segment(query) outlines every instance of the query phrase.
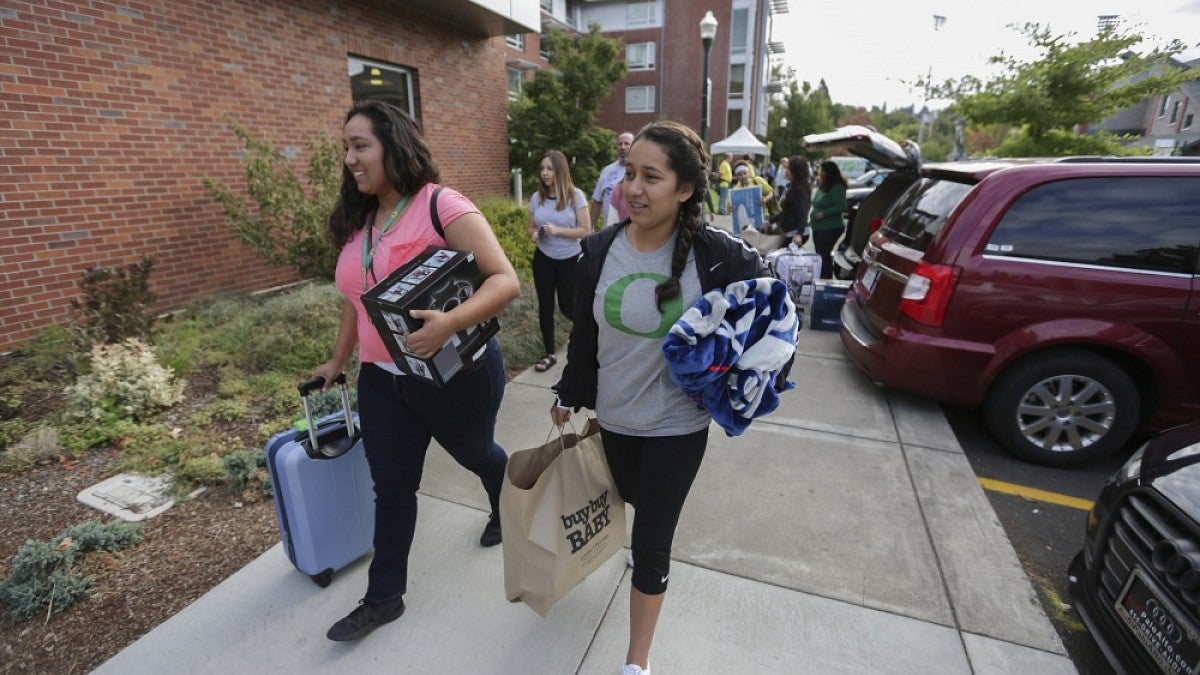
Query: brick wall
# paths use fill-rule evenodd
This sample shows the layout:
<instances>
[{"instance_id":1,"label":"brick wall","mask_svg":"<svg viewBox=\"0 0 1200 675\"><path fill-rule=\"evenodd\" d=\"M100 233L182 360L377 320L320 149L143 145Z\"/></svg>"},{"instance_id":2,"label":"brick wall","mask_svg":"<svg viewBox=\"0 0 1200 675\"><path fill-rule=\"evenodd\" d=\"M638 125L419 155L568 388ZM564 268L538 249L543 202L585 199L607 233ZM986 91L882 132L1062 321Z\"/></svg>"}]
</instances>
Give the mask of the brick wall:
<instances>
[{"instance_id":1,"label":"brick wall","mask_svg":"<svg viewBox=\"0 0 1200 675\"><path fill-rule=\"evenodd\" d=\"M247 0L72 2L7 0L0 8L0 202L4 212L0 238L0 350L16 347L50 324L65 322L82 272L89 267L126 265L150 253L156 260L151 289L160 297L158 310L176 309L196 295L214 291L252 291L295 280L294 272L265 266L231 237L220 207L201 185L206 176L242 189L241 147L225 123L225 114L294 155L295 169L302 173L308 162L304 143L318 132L338 133L351 97L346 57L350 54L402 65L415 71L419 114L442 173L442 181L475 198L508 192L504 38L480 39L396 2Z\"/></svg>"}]
</instances>

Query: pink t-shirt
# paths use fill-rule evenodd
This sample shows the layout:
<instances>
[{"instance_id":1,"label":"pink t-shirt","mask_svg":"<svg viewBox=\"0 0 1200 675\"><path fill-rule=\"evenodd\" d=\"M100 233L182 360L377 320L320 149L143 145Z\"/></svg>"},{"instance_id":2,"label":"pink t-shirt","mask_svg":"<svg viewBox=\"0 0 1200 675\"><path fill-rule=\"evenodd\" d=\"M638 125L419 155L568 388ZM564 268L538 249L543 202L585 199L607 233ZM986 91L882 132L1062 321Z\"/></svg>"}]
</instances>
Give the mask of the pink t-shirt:
<instances>
[{"instance_id":1,"label":"pink t-shirt","mask_svg":"<svg viewBox=\"0 0 1200 675\"><path fill-rule=\"evenodd\" d=\"M368 288L376 284L428 246L446 246L445 240L437 234L430 219L430 196L437 185L430 183L421 188L412 199L395 225L379 240L372 266L373 273L367 277ZM360 228L345 244L339 255L335 271L335 286L356 308L360 361L392 363L392 359L365 311L361 301L363 290L363 270L362 261L364 229ZM447 188L438 194L437 209L444 230L448 232L454 220L468 213L479 213L477 207L467 198L453 189ZM378 238L378 230L372 236Z\"/></svg>"}]
</instances>

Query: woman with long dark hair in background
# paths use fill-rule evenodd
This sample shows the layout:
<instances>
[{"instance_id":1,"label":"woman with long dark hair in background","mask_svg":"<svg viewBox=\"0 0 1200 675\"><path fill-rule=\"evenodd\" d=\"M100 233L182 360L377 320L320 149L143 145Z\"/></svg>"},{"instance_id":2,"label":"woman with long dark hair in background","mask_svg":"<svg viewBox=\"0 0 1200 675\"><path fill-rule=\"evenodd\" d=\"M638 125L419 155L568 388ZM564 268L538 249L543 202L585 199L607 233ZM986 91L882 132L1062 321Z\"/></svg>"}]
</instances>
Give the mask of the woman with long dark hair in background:
<instances>
[{"instance_id":1,"label":"woman with long dark hair in background","mask_svg":"<svg viewBox=\"0 0 1200 675\"><path fill-rule=\"evenodd\" d=\"M846 194L848 185L837 164L830 160L824 160L819 166L817 177L817 188L812 197L812 204L809 222L811 228L815 251L821 256L821 279L831 279L833 275L832 250L845 231L844 213L848 209Z\"/></svg>"}]
</instances>

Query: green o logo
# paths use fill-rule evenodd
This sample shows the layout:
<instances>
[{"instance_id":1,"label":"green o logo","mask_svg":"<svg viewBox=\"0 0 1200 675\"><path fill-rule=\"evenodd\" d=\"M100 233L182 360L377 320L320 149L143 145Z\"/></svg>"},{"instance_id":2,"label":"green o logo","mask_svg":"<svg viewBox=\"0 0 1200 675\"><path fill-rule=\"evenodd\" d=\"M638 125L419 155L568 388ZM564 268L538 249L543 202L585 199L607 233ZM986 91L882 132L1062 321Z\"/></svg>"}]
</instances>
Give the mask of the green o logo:
<instances>
[{"instance_id":1,"label":"green o logo","mask_svg":"<svg viewBox=\"0 0 1200 675\"><path fill-rule=\"evenodd\" d=\"M624 324L621 315L621 309L625 293L633 282L644 279L652 280L656 286L668 280L667 276L654 273L634 273L621 278L607 288L603 302L603 314L607 323L618 330L634 336L646 338L664 338L672 326L682 315L683 311L681 297L676 297L665 302L660 323L655 329L649 332L639 331Z\"/></svg>"}]
</instances>

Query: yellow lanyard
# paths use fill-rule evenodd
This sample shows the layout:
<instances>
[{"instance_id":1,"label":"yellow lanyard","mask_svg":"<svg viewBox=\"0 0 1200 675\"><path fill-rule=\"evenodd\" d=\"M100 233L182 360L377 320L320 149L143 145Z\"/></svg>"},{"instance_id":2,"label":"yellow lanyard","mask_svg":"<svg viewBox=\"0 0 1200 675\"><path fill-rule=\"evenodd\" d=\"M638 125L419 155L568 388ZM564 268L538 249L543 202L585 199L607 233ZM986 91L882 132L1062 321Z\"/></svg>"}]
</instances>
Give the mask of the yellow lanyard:
<instances>
[{"instance_id":1,"label":"yellow lanyard","mask_svg":"<svg viewBox=\"0 0 1200 675\"><path fill-rule=\"evenodd\" d=\"M392 211L386 224L380 231L380 237L373 241L374 217L373 214L364 234L362 258L363 290L368 290L368 273L372 271L373 259L378 245L384 236L393 226L409 201L409 196L404 196Z\"/></svg>"}]
</instances>

